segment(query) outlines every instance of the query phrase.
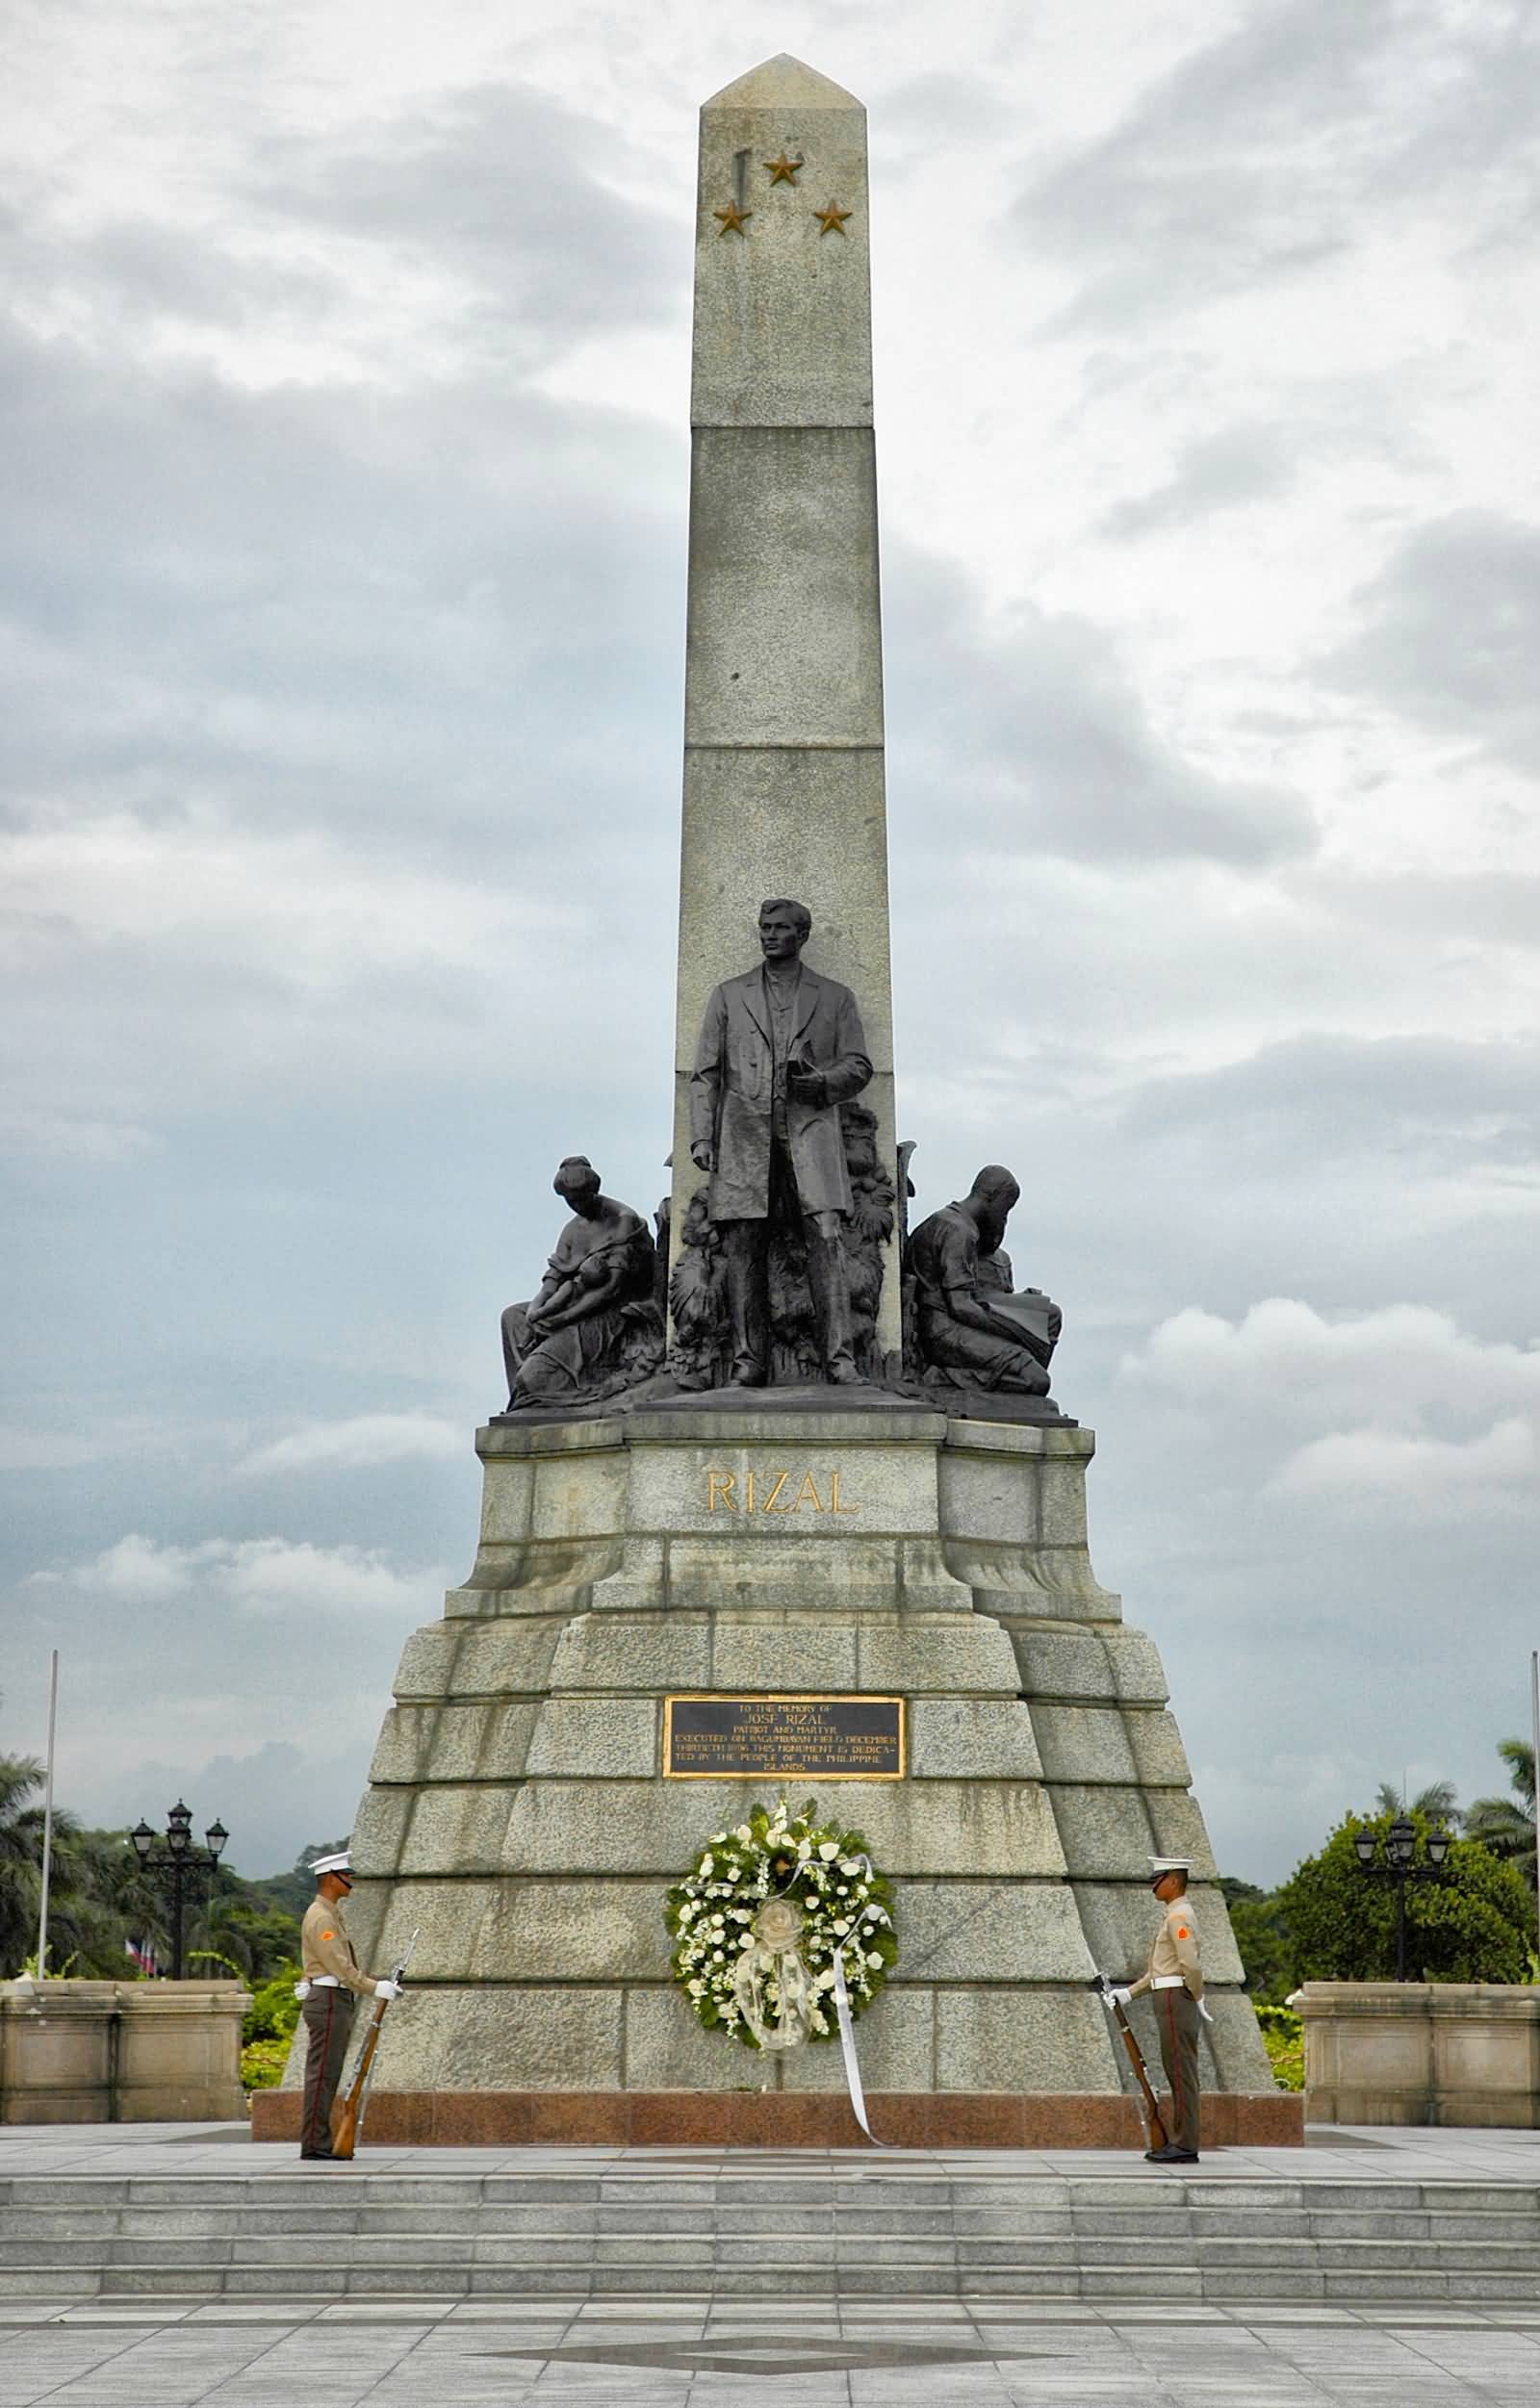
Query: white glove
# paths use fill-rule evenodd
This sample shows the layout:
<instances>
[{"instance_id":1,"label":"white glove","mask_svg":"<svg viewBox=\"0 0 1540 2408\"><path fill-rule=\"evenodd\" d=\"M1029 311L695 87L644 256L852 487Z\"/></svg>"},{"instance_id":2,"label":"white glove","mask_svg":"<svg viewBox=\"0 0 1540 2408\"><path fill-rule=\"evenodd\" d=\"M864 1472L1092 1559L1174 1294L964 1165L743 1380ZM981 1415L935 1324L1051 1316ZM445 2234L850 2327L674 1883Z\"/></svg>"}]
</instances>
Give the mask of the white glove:
<instances>
[{"instance_id":1,"label":"white glove","mask_svg":"<svg viewBox=\"0 0 1540 2408\"><path fill-rule=\"evenodd\" d=\"M1204 1999L1199 1999L1196 2003L1198 2015L1206 2023L1213 2025L1215 2020Z\"/></svg>"},{"instance_id":2,"label":"white glove","mask_svg":"<svg viewBox=\"0 0 1540 2408\"><path fill-rule=\"evenodd\" d=\"M376 1981L374 1987L374 1994L377 1999L388 2002L398 1999L401 1994L401 1985L391 1979L387 1978Z\"/></svg>"},{"instance_id":3,"label":"white glove","mask_svg":"<svg viewBox=\"0 0 1540 2408\"><path fill-rule=\"evenodd\" d=\"M294 1986L294 1993L296 1999L302 2003L310 1994L311 1985L308 1978L302 1978Z\"/></svg>"}]
</instances>

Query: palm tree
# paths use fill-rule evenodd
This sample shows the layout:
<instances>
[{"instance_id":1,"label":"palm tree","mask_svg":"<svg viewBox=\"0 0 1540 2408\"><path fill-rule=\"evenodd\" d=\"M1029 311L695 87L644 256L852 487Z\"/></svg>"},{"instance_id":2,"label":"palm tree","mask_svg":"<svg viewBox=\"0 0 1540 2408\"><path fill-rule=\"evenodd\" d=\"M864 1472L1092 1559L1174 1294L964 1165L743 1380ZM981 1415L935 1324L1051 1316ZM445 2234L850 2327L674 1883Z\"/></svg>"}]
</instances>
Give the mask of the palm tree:
<instances>
[{"instance_id":1,"label":"palm tree","mask_svg":"<svg viewBox=\"0 0 1540 2408\"><path fill-rule=\"evenodd\" d=\"M0 1756L0 1973L17 1972L36 1940L38 1908L43 1813L33 1794L43 1786L43 1767L30 1757Z\"/></svg>"},{"instance_id":2,"label":"palm tree","mask_svg":"<svg viewBox=\"0 0 1540 2408\"><path fill-rule=\"evenodd\" d=\"M1497 1855L1515 1863L1534 1885L1536 1878L1536 1757L1533 1746L1517 1738L1500 1742L1498 1752L1507 1766L1514 1797L1491 1796L1474 1801L1465 1817L1467 1836L1478 1840Z\"/></svg>"},{"instance_id":3,"label":"palm tree","mask_svg":"<svg viewBox=\"0 0 1540 2408\"><path fill-rule=\"evenodd\" d=\"M1403 1800L1400 1790L1392 1782L1380 1782L1376 1795L1375 1812L1395 1815L1404 1812L1424 1817L1431 1824L1442 1824L1452 1831L1459 1830L1463 1817L1456 1804L1456 1785L1450 1780L1441 1780L1429 1784L1408 1803Z\"/></svg>"},{"instance_id":4,"label":"palm tree","mask_svg":"<svg viewBox=\"0 0 1540 2408\"><path fill-rule=\"evenodd\" d=\"M44 1812L39 1795L45 1779L42 1765L31 1757L0 1756L0 1973L18 1973L37 1944L40 1899ZM81 1878L81 1835L76 1818L56 1805L53 1813L53 1853L50 1895L49 1960L53 1971L90 1943L92 1903Z\"/></svg>"}]
</instances>

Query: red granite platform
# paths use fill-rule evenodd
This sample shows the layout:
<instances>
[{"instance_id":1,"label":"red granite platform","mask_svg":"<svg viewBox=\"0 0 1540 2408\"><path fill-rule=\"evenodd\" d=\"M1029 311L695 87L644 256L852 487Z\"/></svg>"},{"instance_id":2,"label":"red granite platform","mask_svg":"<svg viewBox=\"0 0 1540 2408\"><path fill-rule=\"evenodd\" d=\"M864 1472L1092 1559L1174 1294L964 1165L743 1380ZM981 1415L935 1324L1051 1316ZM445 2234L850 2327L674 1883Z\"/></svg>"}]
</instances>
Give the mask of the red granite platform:
<instances>
[{"instance_id":1,"label":"red granite platform","mask_svg":"<svg viewBox=\"0 0 1540 2408\"><path fill-rule=\"evenodd\" d=\"M371 2093L366 2114L371 2145L542 2145L851 2147L863 2142L847 2100L836 2095L785 2092L445 2091ZM878 2092L867 2099L871 2128L884 2141L911 2148L1060 2149L1075 2148L1142 2149L1145 2136L1133 2098L1118 2094ZM1205 2147L1303 2145L1303 2097L1276 2090L1266 2094L1215 2093L1202 2098L1202 2142ZM297 2140L301 2095L295 2090L266 2090L253 2097L251 2124L256 2140Z\"/></svg>"}]
</instances>

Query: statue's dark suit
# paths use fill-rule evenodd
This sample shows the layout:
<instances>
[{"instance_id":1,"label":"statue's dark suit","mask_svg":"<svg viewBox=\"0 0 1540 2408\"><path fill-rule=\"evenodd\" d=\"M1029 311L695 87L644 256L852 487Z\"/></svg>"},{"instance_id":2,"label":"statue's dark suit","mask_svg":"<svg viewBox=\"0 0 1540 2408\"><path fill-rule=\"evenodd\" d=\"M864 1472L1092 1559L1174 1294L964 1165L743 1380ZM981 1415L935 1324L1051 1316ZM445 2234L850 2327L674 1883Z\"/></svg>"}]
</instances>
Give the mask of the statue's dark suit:
<instances>
[{"instance_id":1,"label":"statue's dark suit","mask_svg":"<svg viewBox=\"0 0 1540 2408\"><path fill-rule=\"evenodd\" d=\"M805 1227L808 1268L831 1378L854 1378L847 1273L839 1226L852 1202L838 1106L866 1087L873 1073L858 1007L849 989L800 967L787 1056L816 1072L822 1088L813 1097L784 1085L783 1129L777 1128L775 1047L763 969L724 982L712 991L704 1017L690 1090L691 1143L712 1145L715 1164L706 1199L709 1218L722 1228L736 1381L759 1382L765 1374L764 1290L766 1248L777 1197L793 1188Z\"/></svg>"},{"instance_id":2,"label":"statue's dark suit","mask_svg":"<svg viewBox=\"0 0 1540 2408\"><path fill-rule=\"evenodd\" d=\"M774 1060L763 972L758 968L715 987L704 1015L690 1094L692 1142L713 1145L716 1165L708 1193L708 1215L716 1222L767 1217L769 1209ZM818 1105L790 1093L786 1102L787 1145L803 1213L850 1211L851 1196L837 1105L860 1092L873 1076L859 1010L849 988L800 968L792 1049L814 1065L824 1079L827 1101Z\"/></svg>"}]
</instances>

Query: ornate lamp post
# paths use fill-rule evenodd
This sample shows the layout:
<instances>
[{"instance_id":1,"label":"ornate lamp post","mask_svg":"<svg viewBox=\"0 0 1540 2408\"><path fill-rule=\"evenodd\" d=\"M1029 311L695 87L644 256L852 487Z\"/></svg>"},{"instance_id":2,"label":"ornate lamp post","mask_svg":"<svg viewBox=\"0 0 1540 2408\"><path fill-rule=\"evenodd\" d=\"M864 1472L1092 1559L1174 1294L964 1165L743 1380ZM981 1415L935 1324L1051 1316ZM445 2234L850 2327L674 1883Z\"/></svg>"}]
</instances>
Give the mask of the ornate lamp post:
<instances>
[{"instance_id":1,"label":"ornate lamp post","mask_svg":"<svg viewBox=\"0 0 1540 2408\"><path fill-rule=\"evenodd\" d=\"M216 1867L229 1834L218 1820L205 1831L206 1853L197 1849L192 1837L192 1812L182 1801L168 1811L167 1828L158 1846L156 1834L142 1819L129 1835L142 1868L164 1895L170 1910L172 1944L172 1980L183 1978L183 1922L185 1907L189 1900L200 1902L208 1897Z\"/></svg>"},{"instance_id":2,"label":"ornate lamp post","mask_svg":"<svg viewBox=\"0 0 1540 2408\"><path fill-rule=\"evenodd\" d=\"M1368 1878L1393 1881L1397 1883L1398 1918L1396 1981L1408 1981L1406 1886L1409 1882L1440 1879L1451 1835L1440 1826L1427 1833L1425 1863L1414 1863L1417 1832L1403 1812L1390 1827L1385 1836L1383 1861L1378 1860L1376 1837L1372 1829L1361 1828L1354 1832L1353 1844L1359 1866Z\"/></svg>"}]
</instances>

